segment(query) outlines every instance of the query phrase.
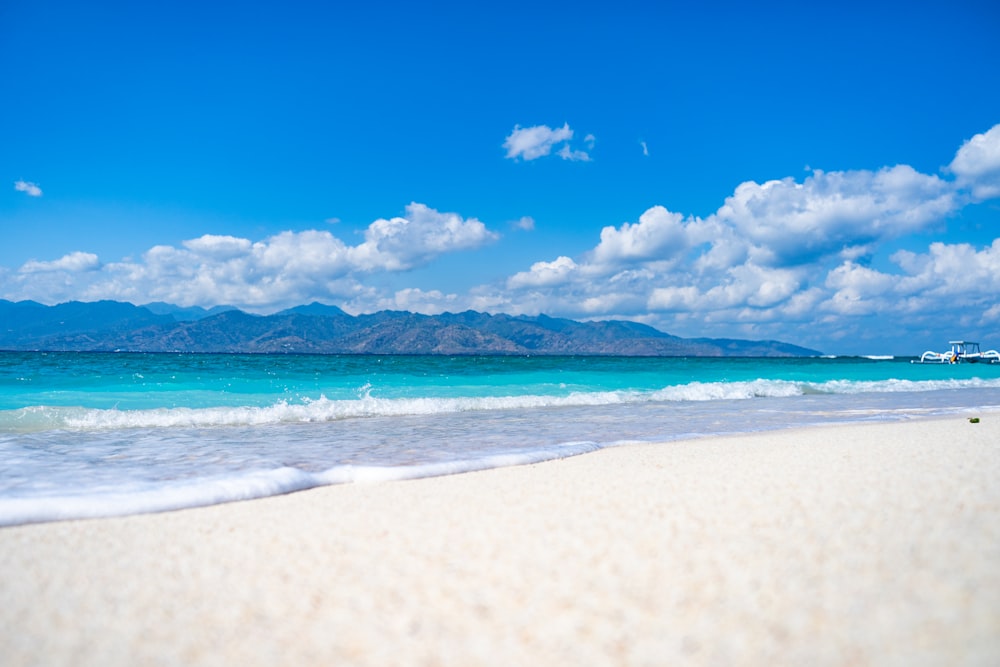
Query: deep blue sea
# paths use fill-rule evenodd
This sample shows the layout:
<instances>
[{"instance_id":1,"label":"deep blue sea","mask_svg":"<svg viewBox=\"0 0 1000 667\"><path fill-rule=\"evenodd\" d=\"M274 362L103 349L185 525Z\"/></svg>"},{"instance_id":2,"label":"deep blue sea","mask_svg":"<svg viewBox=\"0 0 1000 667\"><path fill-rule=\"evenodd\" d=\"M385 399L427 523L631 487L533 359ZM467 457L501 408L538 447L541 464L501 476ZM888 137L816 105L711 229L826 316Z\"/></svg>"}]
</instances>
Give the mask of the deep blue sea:
<instances>
[{"instance_id":1,"label":"deep blue sea","mask_svg":"<svg viewBox=\"0 0 1000 667\"><path fill-rule=\"evenodd\" d=\"M908 359L836 358L695 358L223 355L101 353L0 353L0 525L169 510L279 494L327 484L422 477L566 457L629 442L671 442L695 437L844 422L906 420L1000 409L1000 364L916 365Z\"/></svg>"}]
</instances>

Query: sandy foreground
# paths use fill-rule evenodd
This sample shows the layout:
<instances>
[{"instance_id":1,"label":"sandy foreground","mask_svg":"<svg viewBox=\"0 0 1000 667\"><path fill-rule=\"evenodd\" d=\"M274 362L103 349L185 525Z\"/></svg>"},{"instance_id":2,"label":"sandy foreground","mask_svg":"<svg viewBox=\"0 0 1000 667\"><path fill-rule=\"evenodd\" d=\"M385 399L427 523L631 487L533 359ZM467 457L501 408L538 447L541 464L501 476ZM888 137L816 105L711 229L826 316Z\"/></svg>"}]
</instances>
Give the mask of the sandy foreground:
<instances>
[{"instance_id":1,"label":"sandy foreground","mask_svg":"<svg viewBox=\"0 0 1000 667\"><path fill-rule=\"evenodd\" d=\"M667 444L622 447L549 463L424 480L331 487L263 500L153 515L0 528L0 660L5 665L771 665L1000 665L1000 414L984 414L977 425L965 418L855 426L837 426Z\"/></svg>"}]
</instances>

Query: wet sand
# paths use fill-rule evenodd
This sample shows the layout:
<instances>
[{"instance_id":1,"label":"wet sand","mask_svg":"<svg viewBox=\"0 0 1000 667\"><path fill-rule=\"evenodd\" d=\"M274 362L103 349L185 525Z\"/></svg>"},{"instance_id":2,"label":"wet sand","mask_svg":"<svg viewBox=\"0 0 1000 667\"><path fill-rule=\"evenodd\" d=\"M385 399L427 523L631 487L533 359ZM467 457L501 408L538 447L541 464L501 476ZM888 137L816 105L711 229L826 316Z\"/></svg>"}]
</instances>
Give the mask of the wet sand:
<instances>
[{"instance_id":1,"label":"wet sand","mask_svg":"<svg viewBox=\"0 0 1000 667\"><path fill-rule=\"evenodd\" d=\"M978 425L965 418L825 427L654 445L627 446L547 463L422 480L329 487L274 498L161 514L0 528L0 649L3 665L773 665L1000 665L1000 414L982 414Z\"/></svg>"}]
</instances>

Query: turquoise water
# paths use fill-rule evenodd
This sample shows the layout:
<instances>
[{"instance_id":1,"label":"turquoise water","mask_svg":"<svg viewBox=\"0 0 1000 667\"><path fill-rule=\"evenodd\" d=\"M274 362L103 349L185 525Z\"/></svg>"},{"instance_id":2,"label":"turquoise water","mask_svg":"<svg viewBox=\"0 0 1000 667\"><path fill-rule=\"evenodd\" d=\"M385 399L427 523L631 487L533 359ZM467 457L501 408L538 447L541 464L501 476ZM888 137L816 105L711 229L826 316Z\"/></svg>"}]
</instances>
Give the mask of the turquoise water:
<instances>
[{"instance_id":1,"label":"turquoise water","mask_svg":"<svg viewBox=\"0 0 1000 667\"><path fill-rule=\"evenodd\" d=\"M971 412L1000 406L1000 365L916 365L907 359L813 358L421 357L125 354L99 353L0 353L0 524L165 510L289 492L319 485L370 479L401 479L530 462L578 454L626 442L668 442L693 437L837 422L906 419Z\"/></svg>"}]
</instances>

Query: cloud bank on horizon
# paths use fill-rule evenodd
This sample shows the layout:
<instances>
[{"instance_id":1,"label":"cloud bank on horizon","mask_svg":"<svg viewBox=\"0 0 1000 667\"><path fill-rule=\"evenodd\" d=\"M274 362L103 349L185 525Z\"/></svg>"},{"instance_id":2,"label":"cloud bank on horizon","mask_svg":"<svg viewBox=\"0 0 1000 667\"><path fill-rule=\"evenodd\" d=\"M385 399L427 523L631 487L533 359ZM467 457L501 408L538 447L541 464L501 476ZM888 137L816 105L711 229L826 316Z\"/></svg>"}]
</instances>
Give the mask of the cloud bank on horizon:
<instances>
[{"instance_id":1,"label":"cloud bank on horizon","mask_svg":"<svg viewBox=\"0 0 1000 667\"><path fill-rule=\"evenodd\" d=\"M82 249L51 260L31 260L16 268L0 268L0 298L53 303L70 300L118 299L138 303L165 301L183 306L227 304L263 313L315 300L336 304L353 313L402 308L428 314L469 309L516 314L544 314L582 319L631 318L679 334L792 339L803 344L860 335L876 317L907 323L908 328L951 322L957 331L1000 331L1000 238L984 238L982 245L933 241L921 252L891 247L901 237L941 230L949 217L967 206L1000 197L1000 123L963 143L940 175L923 173L907 165L849 171L811 170L805 178L741 182L710 216L700 217L653 205L633 222L604 226L588 251L571 256L556 252L499 281L460 291L385 288L379 277L418 269L456 252L474 253L501 238L477 218L412 202L401 216L375 220L364 231L362 242L352 245L327 230L286 231L259 239L207 234L176 245L156 245L136 259L106 260ZM589 162L595 139L591 134L583 139L588 151L572 145L574 133L567 122L561 128L516 126L503 143L507 159L523 162L549 157ZM34 197L42 195L38 185L19 180L14 188ZM509 226L532 232L535 221L528 216Z\"/></svg>"}]
</instances>

